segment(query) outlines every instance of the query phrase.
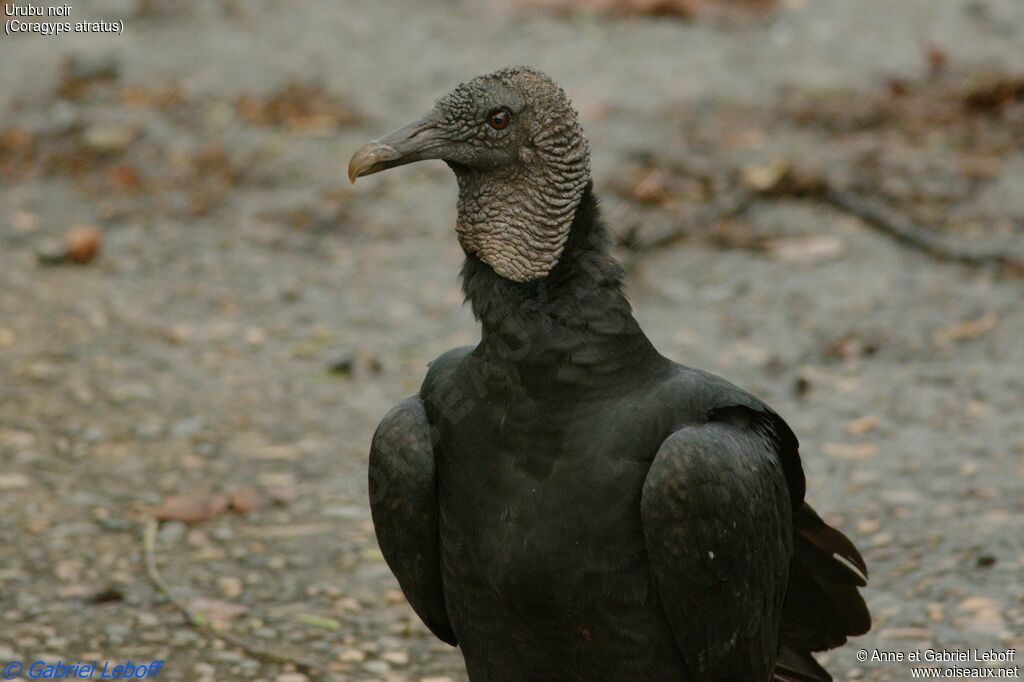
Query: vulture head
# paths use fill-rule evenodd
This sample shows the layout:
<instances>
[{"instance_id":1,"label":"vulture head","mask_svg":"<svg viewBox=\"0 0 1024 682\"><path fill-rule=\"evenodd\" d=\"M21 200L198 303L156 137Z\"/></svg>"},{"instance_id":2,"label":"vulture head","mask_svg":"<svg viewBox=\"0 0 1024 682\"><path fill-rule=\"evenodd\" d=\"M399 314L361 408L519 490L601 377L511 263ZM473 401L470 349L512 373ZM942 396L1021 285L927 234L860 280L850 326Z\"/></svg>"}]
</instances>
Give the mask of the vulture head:
<instances>
[{"instance_id":1,"label":"vulture head","mask_svg":"<svg viewBox=\"0 0 1024 682\"><path fill-rule=\"evenodd\" d=\"M416 161L440 158L456 173L459 189L456 229L462 247L492 267L499 275L515 282L526 282L546 276L562 254L576 210L590 180L589 147L573 107L565 92L545 74L526 67L511 67L478 77L457 87L417 121L366 144L353 155L348 170L350 180Z\"/></svg>"}]
</instances>

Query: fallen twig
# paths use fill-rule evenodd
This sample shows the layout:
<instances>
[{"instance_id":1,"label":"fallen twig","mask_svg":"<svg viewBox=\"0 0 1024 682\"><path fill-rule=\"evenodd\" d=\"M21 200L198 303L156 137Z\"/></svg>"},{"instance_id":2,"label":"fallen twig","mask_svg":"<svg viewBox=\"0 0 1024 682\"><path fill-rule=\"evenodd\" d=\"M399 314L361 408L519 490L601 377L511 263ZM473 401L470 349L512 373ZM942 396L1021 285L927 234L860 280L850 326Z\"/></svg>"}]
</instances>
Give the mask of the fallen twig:
<instances>
[{"instance_id":1,"label":"fallen twig","mask_svg":"<svg viewBox=\"0 0 1024 682\"><path fill-rule=\"evenodd\" d=\"M175 607L182 613L189 625L212 636L220 639L244 651L253 657L268 663L293 665L301 672L327 680L335 679L332 674L316 661L280 653L260 646L225 630L190 607L178 598L159 572L156 563L156 537L159 523L157 519L150 517L146 521L143 534L143 543L145 571L152 585Z\"/></svg>"},{"instance_id":2,"label":"fallen twig","mask_svg":"<svg viewBox=\"0 0 1024 682\"><path fill-rule=\"evenodd\" d=\"M698 213L695 218L675 225L670 229L646 239L638 239L635 234L624 235L618 242L627 252L625 266L628 270L634 263L639 253L666 247L685 237L742 214L759 199L806 199L818 201L857 218L867 225L905 245L940 260L978 268L996 268L1004 275L1024 276L1024 261L1011 255L993 252L982 252L951 243L935 232L919 225L907 216L881 203L832 186L825 177L788 166L774 170L763 183L759 180L731 193L722 201L716 202Z\"/></svg>"},{"instance_id":3,"label":"fallen twig","mask_svg":"<svg viewBox=\"0 0 1024 682\"><path fill-rule=\"evenodd\" d=\"M952 244L933 231L919 225L907 216L885 205L849 191L836 188L822 175L787 166L773 182L766 186L755 189L755 194L765 197L815 199L853 216L899 242L940 260L954 262L973 267L992 267L1000 269L1004 274L1017 275L1024 274L1024 262L1002 253L980 252Z\"/></svg>"},{"instance_id":4,"label":"fallen twig","mask_svg":"<svg viewBox=\"0 0 1024 682\"><path fill-rule=\"evenodd\" d=\"M937 259L980 268L993 267L1008 275L1019 276L1024 274L1024 262L1007 254L969 250L953 244L941 238L932 231L915 224L912 220L886 206L848 192L827 188L822 198L830 205L860 219L869 225L909 247L914 248Z\"/></svg>"}]
</instances>

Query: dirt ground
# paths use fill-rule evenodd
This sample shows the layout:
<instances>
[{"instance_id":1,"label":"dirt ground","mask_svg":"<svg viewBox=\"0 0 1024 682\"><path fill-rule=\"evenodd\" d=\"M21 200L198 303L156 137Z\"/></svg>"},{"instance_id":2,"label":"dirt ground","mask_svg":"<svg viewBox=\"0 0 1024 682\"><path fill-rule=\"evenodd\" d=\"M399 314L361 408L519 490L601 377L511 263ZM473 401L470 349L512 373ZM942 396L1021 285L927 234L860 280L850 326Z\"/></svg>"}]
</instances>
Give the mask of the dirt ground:
<instances>
[{"instance_id":1,"label":"dirt ground","mask_svg":"<svg viewBox=\"0 0 1024 682\"><path fill-rule=\"evenodd\" d=\"M909 680L909 663L858 662L857 651L1012 649L1024 657L1024 285L1018 268L963 265L908 246L818 196L769 192L798 170L912 221L949 251L990 252L1024 260L1024 5L1017 0L807 0L731 18L618 17L517 7L511 0L192 1L96 1L74 5L72 20L123 20L124 35L0 36L0 661L166 659L163 680L301 680L331 675L340 680L465 680L460 654L432 637L406 605L374 542L366 499L365 460L372 431L388 407L417 389L429 359L478 335L455 278L462 257L453 233L455 183L443 164L418 164L347 186L342 167L361 142L414 118L459 81L507 63L528 63L552 74L575 98L594 150L595 183L629 264L629 290L640 320L663 354L715 372L757 393L785 416L801 439L811 502L860 545L871 569L872 632L820 657L838 679ZM193 628L146 574L144 532L154 515L164 518L148 552L178 601L203 620ZM711 214L701 210L750 191L761 193L746 210ZM67 262L65 234L81 225L74 253L87 264ZM90 225L103 237L97 256L89 259Z\"/></svg>"}]
</instances>

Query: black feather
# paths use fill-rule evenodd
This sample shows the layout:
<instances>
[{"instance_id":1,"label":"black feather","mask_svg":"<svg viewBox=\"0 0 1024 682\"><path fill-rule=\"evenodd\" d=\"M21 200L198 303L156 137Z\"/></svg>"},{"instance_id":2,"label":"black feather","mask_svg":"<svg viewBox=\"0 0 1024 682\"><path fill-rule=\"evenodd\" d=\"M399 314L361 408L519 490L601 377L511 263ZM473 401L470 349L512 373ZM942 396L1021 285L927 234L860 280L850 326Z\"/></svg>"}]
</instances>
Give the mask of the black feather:
<instances>
[{"instance_id":1,"label":"black feather","mask_svg":"<svg viewBox=\"0 0 1024 682\"><path fill-rule=\"evenodd\" d=\"M782 642L802 651L818 651L835 647L845 643L848 637L863 634L871 628L870 613L857 588L866 585L867 568L863 559L849 540L838 531L826 525L809 505L805 504L795 517L794 551L790 587L783 610ZM852 564L859 572L850 569Z\"/></svg>"}]
</instances>

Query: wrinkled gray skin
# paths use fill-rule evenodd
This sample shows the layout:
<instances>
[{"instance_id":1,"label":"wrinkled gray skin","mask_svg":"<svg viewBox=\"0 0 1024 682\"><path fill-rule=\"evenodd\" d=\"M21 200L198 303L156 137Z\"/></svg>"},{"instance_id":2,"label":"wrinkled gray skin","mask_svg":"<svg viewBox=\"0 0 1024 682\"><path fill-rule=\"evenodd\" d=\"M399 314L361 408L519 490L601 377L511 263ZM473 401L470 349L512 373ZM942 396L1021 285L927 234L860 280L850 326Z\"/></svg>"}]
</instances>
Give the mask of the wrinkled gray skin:
<instances>
[{"instance_id":1,"label":"wrinkled gray skin","mask_svg":"<svg viewBox=\"0 0 1024 682\"><path fill-rule=\"evenodd\" d=\"M574 216L590 176L589 147L567 95L548 76L526 67L512 67L479 77L457 87L420 120L370 143L354 156L349 171L351 179L410 162L433 158L445 160L456 173L459 189L457 231L462 247L480 258L502 276L516 282L525 282L546 276L562 254ZM487 123L490 115L502 109L512 116L508 126L498 131Z\"/></svg>"}]
</instances>

